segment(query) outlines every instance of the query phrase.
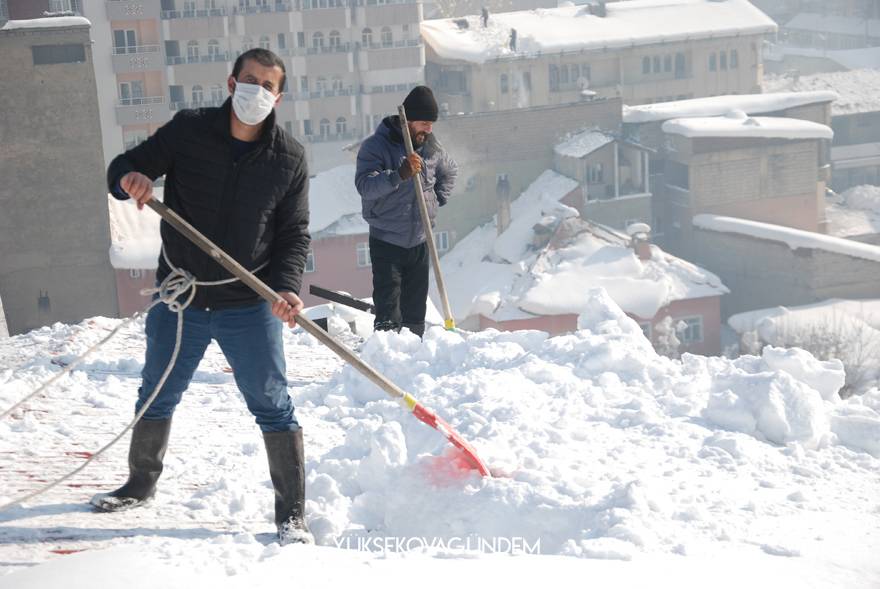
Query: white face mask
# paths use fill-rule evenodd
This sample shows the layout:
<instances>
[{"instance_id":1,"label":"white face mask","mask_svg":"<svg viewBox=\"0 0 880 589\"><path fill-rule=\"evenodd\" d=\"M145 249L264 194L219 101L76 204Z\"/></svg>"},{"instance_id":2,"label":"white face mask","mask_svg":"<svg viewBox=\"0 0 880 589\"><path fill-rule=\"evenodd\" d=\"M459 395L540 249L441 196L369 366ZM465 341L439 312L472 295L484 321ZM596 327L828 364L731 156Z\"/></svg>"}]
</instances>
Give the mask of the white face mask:
<instances>
[{"instance_id":1,"label":"white face mask","mask_svg":"<svg viewBox=\"0 0 880 589\"><path fill-rule=\"evenodd\" d=\"M237 118L246 125L258 125L266 119L274 107L276 98L271 92L259 85L237 82L233 96L232 105Z\"/></svg>"}]
</instances>

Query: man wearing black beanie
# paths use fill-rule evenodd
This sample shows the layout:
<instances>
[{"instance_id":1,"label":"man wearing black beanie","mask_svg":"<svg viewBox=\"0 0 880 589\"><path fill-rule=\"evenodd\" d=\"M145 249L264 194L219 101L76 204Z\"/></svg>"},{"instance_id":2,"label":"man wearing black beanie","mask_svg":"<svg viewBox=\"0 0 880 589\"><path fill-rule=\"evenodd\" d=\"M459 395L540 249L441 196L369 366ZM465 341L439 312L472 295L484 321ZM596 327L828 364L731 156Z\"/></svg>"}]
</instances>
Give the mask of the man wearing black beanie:
<instances>
[{"instance_id":1,"label":"man wearing black beanie","mask_svg":"<svg viewBox=\"0 0 880 589\"><path fill-rule=\"evenodd\" d=\"M419 336L423 335L429 280L429 257L413 177L419 173L432 226L438 207L445 205L452 192L457 174L457 166L432 133L434 123L438 117L438 106L430 87L416 86L403 101L415 153L407 157L399 116L386 117L371 136L364 140L358 153L355 182L362 199L362 213L370 228L369 246L373 273L373 299L376 316L373 327L378 330L399 330L405 327Z\"/></svg>"}]
</instances>

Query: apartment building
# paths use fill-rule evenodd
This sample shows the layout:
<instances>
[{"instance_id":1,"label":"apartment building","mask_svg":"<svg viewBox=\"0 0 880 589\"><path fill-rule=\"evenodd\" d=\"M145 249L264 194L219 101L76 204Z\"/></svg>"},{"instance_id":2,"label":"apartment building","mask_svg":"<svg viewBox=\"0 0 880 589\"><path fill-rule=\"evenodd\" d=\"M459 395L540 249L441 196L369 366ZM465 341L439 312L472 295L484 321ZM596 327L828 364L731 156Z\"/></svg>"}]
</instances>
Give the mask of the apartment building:
<instances>
[{"instance_id":1,"label":"apartment building","mask_svg":"<svg viewBox=\"0 0 880 589\"><path fill-rule=\"evenodd\" d=\"M761 51L763 39L775 34L778 25L746 0L686 0L673 3L650 0L631 1L515 12L492 15L484 27L479 15L422 22L421 31L426 43L426 78L449 113L478 112L577 102L594 98L618 98L631 105L698 97L759 92L763 71Z\"/></svg>"},{"instance_id":2,"label":"apartment building","mask_svg":"<svg viewBox=\"0 0 880 589\"><path fill-rule=\"evenodd\" d=\"M311 170L316 172L351 160L342 147L372 132L383 116L393 113L409 89L424 82L424 48L418 32L423 8L417 0L107 0L74 7L93 23L96 73L99 83L106 160L145 139L180 109L220 105L228 96L226 81L237 56L256 46L276 51L284 60L289 78L284 98L277 110L279 123L306 145Z\"/></svg>"}]
</instances>

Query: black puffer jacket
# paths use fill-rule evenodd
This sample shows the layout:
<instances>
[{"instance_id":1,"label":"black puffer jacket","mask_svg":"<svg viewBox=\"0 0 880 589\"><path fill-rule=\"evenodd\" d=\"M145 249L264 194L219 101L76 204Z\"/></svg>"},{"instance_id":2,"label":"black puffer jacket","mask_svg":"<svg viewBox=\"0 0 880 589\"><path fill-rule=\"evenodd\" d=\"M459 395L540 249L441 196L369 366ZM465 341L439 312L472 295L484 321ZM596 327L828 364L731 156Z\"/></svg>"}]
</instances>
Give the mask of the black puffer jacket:
<instances>
[{"instance_id":1,"label":"black puffer jacket","mask_svg":"<svg viewBox=\"0 0 880 589\"><path fill-rule=\"evenodd\" d=\"M309 247L308 173L303 146L275 125L274 111L266 120L258 145L234 162L230 124L231 100L220 107L181 111L146 141L114 159L108 170L109 190L118 198L127 198L118 192L118 181L128 172L137 170L153 180L165 174L164 202L246 268L252 270L268 260L270 264L256 275L277 291L298 292ZM226 270L163 221L161 225L162 241L171 263L192 273L199 281L212 281L231 277ZM199 287L193 306L200 308L224 308L254 304L260 298L240 281L226 285ZM171 271L160 255L157 277L160 282Z\"/></svg>"}]
</instances>

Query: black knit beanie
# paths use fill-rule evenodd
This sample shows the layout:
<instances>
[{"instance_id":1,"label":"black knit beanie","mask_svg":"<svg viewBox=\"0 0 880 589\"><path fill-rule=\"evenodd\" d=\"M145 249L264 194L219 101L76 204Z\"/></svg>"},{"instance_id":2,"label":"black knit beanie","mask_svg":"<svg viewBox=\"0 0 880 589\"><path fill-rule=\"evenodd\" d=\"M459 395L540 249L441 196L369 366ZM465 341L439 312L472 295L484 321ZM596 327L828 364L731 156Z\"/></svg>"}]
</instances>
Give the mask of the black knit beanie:
<instances>
[{"instance_id":1,"label":"black knit beanie","mask_svg":"<svg viewBox=\"0 0 880 589\"><path fill-rule=\"evenodd\" d=\"M429 121L433 122L437 121L439 112L438 105L430 88L426 86L417 86L408 94L403 103L408 121Z\"/></svg>"}]
</instances>

